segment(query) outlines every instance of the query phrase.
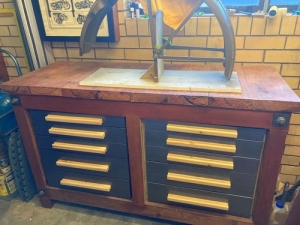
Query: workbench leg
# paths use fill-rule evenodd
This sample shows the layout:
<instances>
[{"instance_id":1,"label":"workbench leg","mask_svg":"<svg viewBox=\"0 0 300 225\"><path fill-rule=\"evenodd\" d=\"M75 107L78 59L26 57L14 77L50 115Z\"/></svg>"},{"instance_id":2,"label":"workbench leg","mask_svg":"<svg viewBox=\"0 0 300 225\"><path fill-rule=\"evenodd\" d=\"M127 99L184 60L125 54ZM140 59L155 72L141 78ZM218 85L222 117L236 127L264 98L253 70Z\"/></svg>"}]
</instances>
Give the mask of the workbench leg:
<instances>
[{"instance_id":1,"label":"workbench leg","mask_svg":"<svg viewBox=\"0 0 300 225\"><path fill-rule=\"evenodd\" d=\"M42 207L47 208L52 208L54 205L54 201L49 198L44 196L40 196L40 200Z\"/></svg>"}]
</instances>

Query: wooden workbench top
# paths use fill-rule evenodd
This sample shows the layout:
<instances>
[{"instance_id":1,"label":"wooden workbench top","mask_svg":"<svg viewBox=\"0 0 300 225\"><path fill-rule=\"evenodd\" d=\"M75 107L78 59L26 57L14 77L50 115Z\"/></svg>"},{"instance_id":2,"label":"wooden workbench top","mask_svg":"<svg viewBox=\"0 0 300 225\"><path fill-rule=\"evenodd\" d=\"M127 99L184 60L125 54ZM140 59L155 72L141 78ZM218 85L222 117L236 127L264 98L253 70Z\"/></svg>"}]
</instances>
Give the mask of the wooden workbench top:
<instances>
[{"instance_id":1,"label":"wooden workbench top","mask_svg":"<svg viewBox=\"0 0 300 225\"><path fill-rule=\"evenodd\" d=\"M215 93L203 92L169 91L143 90L128 88L116 88L79 86L79 82L100 68L108 68L145 69L149 68L149 64L113 63L83 62L66 62L60 61L5 83L1 85L2 90L11 94L39 95L50 96L58 96L75 98L133 102L139 102L165 104L185 105L196 106L207 106L211 107L269 111L296 112L300 112L300 100L294 92L286 83L274 68L265 66L238 66L234 69L238 74L242 89L242 94L232 93ZM172 70L200 70L204 71L219 70L223 70L222 67L198 65L190 65L168 64L165 69Z\"/></svg>"}]
</instances>

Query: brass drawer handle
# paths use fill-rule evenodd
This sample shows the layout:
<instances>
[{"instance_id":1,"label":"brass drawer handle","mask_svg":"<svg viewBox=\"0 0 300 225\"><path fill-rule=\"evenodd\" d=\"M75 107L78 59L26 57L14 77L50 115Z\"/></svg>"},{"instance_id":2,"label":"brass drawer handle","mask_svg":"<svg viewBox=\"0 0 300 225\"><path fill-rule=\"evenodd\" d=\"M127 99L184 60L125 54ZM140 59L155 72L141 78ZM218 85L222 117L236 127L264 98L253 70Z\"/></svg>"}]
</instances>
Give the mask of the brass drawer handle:
<instances>
[{"instance_id":1,"label":"brass drawer handle","mask_svg":"<svg viewBox=\"0 0 300 225\"><path fill-rule=\"evenodd\" d=\"M101 191L110 192L111 188L111 184L105 184L97 183L82 181L75 180L69 179L65 179L65 178L60 181L60 184L66 186L70 186L80 188L90 189L95 190Z\"/></svg>"},{"instance_id":2,"label":"brass drawer handle","mask_svg":"<svg viewBox=\"0 0 300 225\"><path fill-rule=\"evenodd\" d=\"M168 194L167 199L169 201L174 202L181 203L198 206L211 208L221 210L228 211L229 209L229 205L227 201L225 200L213 200L209 199L192 197L188 196L184 196L173 194Z\"/></svg>"},{"instance_id":3,"label":"brass drawer handle","mask_svg":"<svg viewBox=\"0 0 300 225\"><path fill-rule=\"evenodd\" d=\"M236 151L236 147L234 143L233 144L217 142L203 141L193 140L177 138L173 138L169 137L166 142L168 146L169 145L183 147L194 148L207 150L224 152L231 153L235 153Z\"/></svg>"},{"instance_id":4,"label":"brass drawer handle","mask_svg":"<svg viewBox=\"0 0 300 225\"><path fill-rule=\"evenodd\" d=\"M196 176L189 175L183 174L178 173L168 172L167 176L167 180L190 183L202 185L211 186L216 187L229 189L231 188L231 184L230 180L226 179L218 179L206 177Z\"/></svg>"},{"instance_id":5,"label":"brass drawer handle","mask_svg":"<svg viewBox=\"0 0 300 225\"><path fill-rule=\"evenodd\" d=\"M232 170L234 168L234 164L232 159L226 159L228 158L221 159L220 157L204 156L198 156L187 154L181 154L169 152L167 156L167 160L170 161L174 162L185 163L195 165L205 166L219 168L228 169Z\"/></svg>"},{"instance_id":6,"label":"brass drawer handle","mask_svg":"<svg viewBox=\"0 0 300 225\"><path fill-rule=\"evenodd\" d=\"M104 154L106 154L107 150L107 146L95 145L77 144L65 142L58 142L60 141L52 143L52 148L54 149L58 149L74 151L89 153Z\"/></svg>"},{"instance_id":7,"label":"brass drawer handle","mask_svg":"<svg viewBox=\"0 0 300 225\"><path fill-rule=\"evenodd\" d=\"M90 170L93 171L108 172L110 167L109 164L104 164L88 163L84 162L74 161L59 159L56 163L57 166L73 168L80 169Z\"/></svg>"},{"instance_id":8,"label":"brass drawer handle","mask_svg":"<svg viewBox=\"0 0 300 225\"><path fill-rule=\"evenodd\" d=\"M98 116L88 115L77 115L69 114L55 113L51 113L46 116L45 115L45 120L48 121L54 122L73 123L77 124L96 125L102 125L103 123L103 118Z\"/></svg>"},{"instance_id":9,"label":"brass drawer handle","mask_svg":"<svg viewBox=\"0 0 300 225\"><path fill-rule=\"evenodd\" d=\"M105 132L103 131L95 131L78 129L62 128L55 127L51 127L49 130L50 135L51 134L64 135L71 136L88 138L103 139L105 138Z\"/></svg>"},{"instance_id":10,"label":"brass drawer handle","mask_svg":"<svg viewBox=\"0 0 300 225\"><path fill-rule=\"evenodd\" d=\"M186 125L176 124L167 124L167 131L178 132L194 134L206 135L211 136L223 137L230 138L236 138L238 137L238 133L236 128L232 127L225 128L217 126L207 126L209 125L197 126Z\"/></svg>"}]
</instances>

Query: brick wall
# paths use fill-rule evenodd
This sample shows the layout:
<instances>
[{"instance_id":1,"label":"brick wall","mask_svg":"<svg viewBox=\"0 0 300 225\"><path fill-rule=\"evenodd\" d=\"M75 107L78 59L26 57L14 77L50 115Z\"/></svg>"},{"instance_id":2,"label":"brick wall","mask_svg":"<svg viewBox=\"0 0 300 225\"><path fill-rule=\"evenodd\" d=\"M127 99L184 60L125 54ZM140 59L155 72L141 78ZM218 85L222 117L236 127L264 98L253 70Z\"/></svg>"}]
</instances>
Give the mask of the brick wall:
<instances>
[{"instance_id":1,"label":"brick wall","mask_svg":"<svg viewBox=\"0 0 300 225\"><path fill-rule=\"evenodd\" d=\"M235 32L237 48L236 55L236 64L245 65L270 65L275 67L294 91L300 96L300 88L299 84L300 76L300 16L291 16L277 17L273 19L261 17L235 16L231 18ZM118 43L96 43L91 52L83 56L79 56L79 47L78 43L72 42L51 42L54 57L56 61L64 60L77 61L134 62L146 62L152 60L151 42L149 34L148 20L141 19L137 20L133 19L126 19L123 12L119 12L120 29L121 39ZM192 45L208 47L222 47L223 43L222 33L217 21L214 17L202 17L200 18L192 18L181 32L179 36L174 39L174 44ZM285 156L283 156L280 177L282 182L289 181L292 183L300 179L300 113L292 115L290 130L286 142ZM179 50L169 50L166 54L171 55L213 57L217 57L220 53L206 53L197 51ZM0 0L0 7L12 7L11 0ZM118 7L120 10L124 9L123 0L118 0ZM10 49L20 50L19 46L12 45ZM166 27L164 31L166 35L170 33L170 29Z\"/></svg>"},{"instance_id":2,"label":"brick wall","mask_svg":"<svg viewBox=\"0 0 300 225\"><path fill-rule=\"evenodd\" d=\"M0 17L0 48L8 51L13 54L16 58L21 68L22 73L24 74L28 72L29 70L27 61L25 57L25 53L22 42L17 25L17 23L14 17ZM15 68L15 66L11 58L9 57L5 54L3 54L7 68L8 73L11 79L17 76L17 72ZM14 9L13 0L0 0L0 14L2 9Z\"/></svg>"}]
</instances>

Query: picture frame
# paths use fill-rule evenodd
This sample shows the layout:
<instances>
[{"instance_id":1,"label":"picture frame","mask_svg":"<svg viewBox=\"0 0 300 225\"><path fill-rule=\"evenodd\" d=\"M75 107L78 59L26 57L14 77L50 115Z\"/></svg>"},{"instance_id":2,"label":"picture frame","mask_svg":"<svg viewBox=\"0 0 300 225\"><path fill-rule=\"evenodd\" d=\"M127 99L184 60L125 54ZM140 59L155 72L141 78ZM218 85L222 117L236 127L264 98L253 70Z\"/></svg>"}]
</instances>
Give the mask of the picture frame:
<instances>
[{"instance_id":1,"label":"picture frame","mask_svg":"<svg viewBox=\"0 0 300 225\"><path fill-rule=\"evenodd\" d=\"M89 11L93 4L97 0L31 0L40 36L43 41L56 41L60 42L62 41L79 42L80 36L84 21ZM96 42L115 42L119 41L120 37L118 14L117 4L115 4L113 8L109 11L107 15L104 19L100 27L96 40Z\"/></svg>"}]
</instances>

